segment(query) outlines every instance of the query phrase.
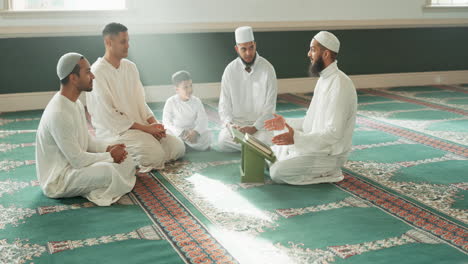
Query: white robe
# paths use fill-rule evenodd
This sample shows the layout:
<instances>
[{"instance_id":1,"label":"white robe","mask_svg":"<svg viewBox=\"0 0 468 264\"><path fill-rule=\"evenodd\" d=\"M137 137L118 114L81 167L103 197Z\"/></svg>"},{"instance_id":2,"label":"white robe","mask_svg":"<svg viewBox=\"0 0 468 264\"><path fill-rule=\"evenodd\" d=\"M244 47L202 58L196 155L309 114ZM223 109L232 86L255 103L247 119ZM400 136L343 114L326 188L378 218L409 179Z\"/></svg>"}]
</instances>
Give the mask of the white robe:
<instances>
[{"instance_id":1,"label":"white robe","mask_svg":"<svg viewBox=\"0 0 468 264\"><path fill-rule=\"evenodd\" d=\"M134 63L126 59L122 59L118 69L113 66L103 58L98 58L96 62L92 65L91 70L95 76L93 91L86 94L86 98L88 110L91 116L92 123L96 130L96 136L110 142L118 142L126 144L129 152L140 166L140 172L146 172L152 169L156 169L163 168L166 161L178 159L183 156L185 152L185 147L182 141L176 137L169 135L160 141L156 140L153 136L144 132L130 128L135 122L146 125L148 124L147 120L154 116L151 110L146 103L144 88L140 80L138 69Z\"/></svg>"},{"instance_id":2,"label":"white robe","mask_svg":"<svg viewBox=\"0 0 468 264\"><path fill-rule=\"evenodd\" d=\"M106 151L107 145L97 140L88 132L84 108L80 101L73 102L58 92L48 104L41 118L36 137L36 167L38 179L45 195L52 198L82 196L100 206L107 206L118 200L123 195L131 190L135 183L135 165L131 159L127 159L120 164L114 163L110 153Z\"/></svg>"},{"instance_id":3,"label":"white robe","mask_svg":"<svg viewBox=\"0 0 468 264\"><path fill-rule=\"evenodd\" d=\"M352 136L355 124L357 108L357 97L356 90L350 78L338 69L336 60L320 73L320 77L316 85L313 97L305 117L300 119L286 119L287 123L294 128L294 144L289 146L273 146L278 161L271 166L270 173L273 180L280 183L297 184L308 184L340 181L343 177L341 168L347 160L347 156L352 146Z\"/></svg>"},{"instance_id":4,"label":"white robe","mask_svg":"<svg viewBox=\"0 0 468 264\"><path fill-rule=\"evenodd\" d=\"M169 134L180 137L184 130L194 130L198 132L199 136L196 142L192 143L187 140L184 140L185 144L196 150L204 151L209 148L212 140L212 133L208 129L208 121L206 113L202 103L200 99L192 95L189 100L185 101L181 100L177 94L167 99L163 111L163 122L168 131Z\"/></svg>"},{"instance_id":5,"label":"white robe","mask_svg":"<svg viewBox=\"0 0 468 264\"><path fill-rule=\"evenodd\" d=\"M264 130L264 121L272 118L276 108L277 90L277 83L275 70L271 64L257 53L256 59L254 63L251 67L250 73L245 70L245 66L240 58L233 60L226 68L222 76L221 91L219 102L219 115L224 127L220 132L218 140L219 147L221 151L239 151L241 146L233 141L226 124L231 122L241 126L255 126L258 131L253 135L267 144L271 145L271 139L274 133Z\"/></svg>"}]
</instances>

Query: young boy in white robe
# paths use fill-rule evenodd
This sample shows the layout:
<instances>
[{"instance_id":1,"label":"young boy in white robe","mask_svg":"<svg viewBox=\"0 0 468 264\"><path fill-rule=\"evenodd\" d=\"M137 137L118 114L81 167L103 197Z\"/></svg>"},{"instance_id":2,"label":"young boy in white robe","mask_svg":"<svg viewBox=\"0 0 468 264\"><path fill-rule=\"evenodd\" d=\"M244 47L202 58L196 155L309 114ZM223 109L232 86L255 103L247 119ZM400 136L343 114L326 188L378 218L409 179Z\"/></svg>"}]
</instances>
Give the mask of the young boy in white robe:
<instances>
[{"instance_id":1,"label":"young boy in white robe","mask_svg":"<svg viewBox=\"0 0 468 264\"><path fill-rule=\"evenodd\" d=\"M167 132L172 135L176 136L183 140L186 145L196 150L202 151L206 150L210 147L212 139L212 134L208 127L208 121L206 113L202 103L200 99L192 95L193 91L191 74L186 71L180 71L173 74L172 81L175 88L176 94L167 99L163 111L163 123L168 130Z\"/></svg>"},{"instance_id":2,"label":"young boy in white robe","mask_svg":"<svg viewBox=\"0 0 468 264\"><path fill-rule=\"evenodd\" d=\"M90 70L89 62L81 55L76 53L67 53L60 58L57 67L57 74L61 82L60 92L56 93L47 106L41 118L36 137L36 168L38 180L45 195L52 198L58 198L82 196L100 206L107 206L115 202L123 195L131 191L135 183L135 165L131 158L127 158L127 152L124 144L108 145L89 134L83 105L78 98L82 91L88 92L92 90L94 76Z\"/></svg>"}]
</instances>

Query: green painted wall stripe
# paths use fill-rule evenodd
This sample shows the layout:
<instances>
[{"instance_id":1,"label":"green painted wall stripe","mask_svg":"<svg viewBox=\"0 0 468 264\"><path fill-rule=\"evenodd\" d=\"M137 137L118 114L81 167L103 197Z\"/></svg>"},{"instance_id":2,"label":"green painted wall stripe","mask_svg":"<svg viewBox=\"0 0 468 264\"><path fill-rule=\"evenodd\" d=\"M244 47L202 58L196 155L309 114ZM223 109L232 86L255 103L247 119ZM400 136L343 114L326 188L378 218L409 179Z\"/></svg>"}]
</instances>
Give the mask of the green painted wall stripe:
<instances>
[{"instance_id":1,"label":"green painted wall stripe","mask_svg":"<svg viewBox=\"0 0 468 264\"><path fill-rule=\"evenodd\" d=\"M357 30L340 30L332 31L340 38L342 45L338 59L340 68L349 75L459 70L468 70L468 52L464 52L468 46L468 27L452 28L375 29ZM130 34L130 47L129 59L137 63L144 85L156 85L169 84L172 73L183 68L191 72L195 82L219 82L225 67L235 57L233 33L192 33L170 34L150 34L134 35ZM80 37L49 37L0 39L0 48L3 52L0 58L0 94L47 91L57 90L59 85L55 73L56 62L61 55L70 51L81 52L92 62L104 53L101 36L82 36ZM270 61L276 69L278 78L291 78L306 77L309 62L306 56L311 38L318 31L288 31L286 32L259 32L255 34L259 53Z\"/></svg>"}]
</instances>

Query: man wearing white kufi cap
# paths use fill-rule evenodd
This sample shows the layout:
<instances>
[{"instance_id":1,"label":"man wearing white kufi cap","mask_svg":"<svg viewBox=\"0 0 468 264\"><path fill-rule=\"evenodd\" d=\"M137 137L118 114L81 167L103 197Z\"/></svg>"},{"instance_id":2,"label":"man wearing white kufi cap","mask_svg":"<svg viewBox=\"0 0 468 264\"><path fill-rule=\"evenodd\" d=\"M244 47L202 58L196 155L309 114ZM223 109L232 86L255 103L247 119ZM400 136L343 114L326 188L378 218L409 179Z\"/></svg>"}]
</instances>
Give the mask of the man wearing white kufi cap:
<instances>
[{"instance_id":1,"label":"man wearing white kufi cap","mask_svg":"<svg viewBox=\"0 0 468 264\"><path fill-rule=\"evenodd\" d=\"M61 83L61 87L48 104L41 118L36 137L36 164L37 176L44 194L52 198L82 196L100 206L107 206L118 200L123 195L131 190L135 183L135 165L131 159L127 159L127 152L124 144L107 145L95 139L88 131L84 108L78 98L82 91L88 92L92 90L94 76L91 72L89 62L81 55L77 53L67 53L60 58L57 67L57 74Z\"/></svg>"},{"instance_id":2,"label":"man wearing white kufi cap","mask_svg":"<svg viewBox=\"0 0 468 264\"><path fill-rule=\"evenodd\" d=\"M235 30L235 37L236 43L235 47L238 57L227 66L222 76L220 100L219 101L219 114L224 126L219 135L218 142L219 151L240 151L240 145L233 142L232 138L229 131L230 126L239 129L241 132L251 134L271 146L271 140L273 133L264 129L264 121L272 117L275 112L277 93L277 83L275 70L270 63L256 52L256 44L254 37L252 28L248 26L240 27Z\"/></svg>"},{"instance_id":3,"label":"man wearing white kufi cap","mask_svg":"<svg viewBox=\"0 0 468 264\"><path fill-rule=\"evenodd\" d=\"M315 88L313 97L305 117L297 119L285 119L281 116L277 115L272 119L265 122L266 128L270 130L279 130L287 128L288 132L275 136L272 142L279 146L273 146L278 161L270 166L270 175L273 181L281 183L300 185L342 181L343 177L341 168L347 160L348 154L351 149L353 132L355 124L357 105L357 97L355 88L350 78L338 68L336 58L340 48L340 42L331 32L321 31L312 39L308 56L311 60L311 74L320 76Z\"/></svg>"}]
</instances>

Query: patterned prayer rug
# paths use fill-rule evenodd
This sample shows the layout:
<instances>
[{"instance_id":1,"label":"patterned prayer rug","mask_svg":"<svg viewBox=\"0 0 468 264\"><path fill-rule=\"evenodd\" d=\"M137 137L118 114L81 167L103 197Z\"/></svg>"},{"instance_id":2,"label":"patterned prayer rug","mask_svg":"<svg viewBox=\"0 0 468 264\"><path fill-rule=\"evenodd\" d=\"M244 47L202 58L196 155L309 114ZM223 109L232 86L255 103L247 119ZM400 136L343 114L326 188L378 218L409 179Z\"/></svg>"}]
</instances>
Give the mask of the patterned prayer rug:
<instances>
[{"instance_id":1,"label":"patterned prayer rug","mask_svg":"<svg viewBox=\"0 0 468 264\"><path fill-rule=\"evenodd\" d=\"M219 153L214 150L203 152L188 151L184 159L168 164L164 170L139 175L135 189L111 207L98 207L82 198L50 199L44 196L38 187L34 164L35 133L42 111L32 111L0 114L0 263L151 263L451 263L468 263L468 203L465 197L468 191L468 86L453 86L403 87L359 90L358 118L353 140L353 151L344 168L345 179L339 183L304 186L293 186L273 184L266 173L265 184L241 184L239 178L240 153ZM277 112L287 117L303 117L313 94L285 94L278 97ZM216 100L205 100L205 107L215 139L219 130ZM160 119L163 103L154 103L149 105Z\"/></svg>"}]
</instances>

